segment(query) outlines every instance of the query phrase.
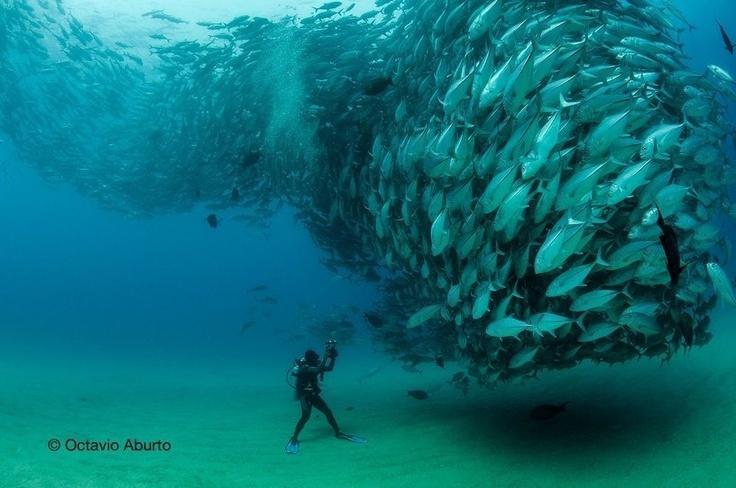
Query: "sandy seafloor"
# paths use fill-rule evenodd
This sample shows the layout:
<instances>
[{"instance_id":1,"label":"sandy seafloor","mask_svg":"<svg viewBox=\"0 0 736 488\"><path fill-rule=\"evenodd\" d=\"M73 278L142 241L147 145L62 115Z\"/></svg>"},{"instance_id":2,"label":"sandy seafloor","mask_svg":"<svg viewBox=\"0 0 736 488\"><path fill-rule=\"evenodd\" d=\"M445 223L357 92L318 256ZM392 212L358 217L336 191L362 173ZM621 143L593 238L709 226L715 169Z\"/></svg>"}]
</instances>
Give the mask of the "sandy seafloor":
<instances>
[{"instance_id":1,"label":"sandy seafloor","mask_svg":"<svg viewBox=\"0 0 736 488\"><path fill-rule=\"evenodd\" d=\"M735 487L736 481L736 330L731 311L719 310L714 319L714 340L708 345L677 356L667 365L651 359L610 367L586 363L573 370L543 374L539 380L502 386L490 391L476 390L466 397L444 382L457 368L451 363L445 371L428 365L422 374L408 374L392 363L361 383L355 379L376 365L355 362L346 351L340 356L336 370L327 378L324 394L345 431L364 434L370 443L361 445L333 439L324 419L316 413L301 436L301 453L286 456L284 446L299 412L284 381L283 363L233 364L195 364L89 359L7 344L0 345L0 487L318 487L599 487ZM171 441L172 451L154 453L118 452L98 453L50 452L46 446L50 437L100 440L159 439ZM528 420L528 410L539 402L571 401L568 413L544 423ZM428 401L409 399L406 388L423 388L431 391Z\"/></svg>"}]
</instances>

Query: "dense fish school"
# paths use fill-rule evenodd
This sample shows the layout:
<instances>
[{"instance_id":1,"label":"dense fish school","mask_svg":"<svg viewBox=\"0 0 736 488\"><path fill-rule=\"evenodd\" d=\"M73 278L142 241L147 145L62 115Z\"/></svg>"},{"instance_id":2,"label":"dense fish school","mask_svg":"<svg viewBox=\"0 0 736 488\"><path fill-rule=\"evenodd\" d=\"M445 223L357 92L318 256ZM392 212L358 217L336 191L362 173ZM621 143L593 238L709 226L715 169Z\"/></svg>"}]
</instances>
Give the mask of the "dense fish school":
<instances>
[{"instance_id":1,"label":"dense fish school","mask_svg":"<svg viewBox=\"0 0 736 488\"><path fill-rule=\"evenodd\" d=\"M50 179L67 181L107 206L138 215L186 209L202 201L212 208L239 207L249 222L264 222L283 202L293 206L320 246L330 253L329 265L348 268L366 279L381 281L386 302L371 314L372 331L388 352L403 358L444 357L465 361L469 374L483 384L536 374L539 369L572 367L584 359L612 363L644 356L668 358L679 348L709 342L709 314L719 299L736 305L731 283L716 261L729 250L713 221L719 213L731 214L728 189L735 179L725 151L734 129L726 117L726 103L736 97L734 79L717 65L702 72L689 71L677 34L687 26L671 5L644 0L550 1L514 0L377 0L376 10L354 16L350 5L330 1L308 18L273 20L243 16L226 23L199 23L207 39L172 43L163 34L152 35L150 55L126 44L105 42L66 11L61 1L2 2L0 20L0 127L12 138L22 158ZM185 23L162 12L145 14L162 22Z\"/></svg>"}]
</instances>

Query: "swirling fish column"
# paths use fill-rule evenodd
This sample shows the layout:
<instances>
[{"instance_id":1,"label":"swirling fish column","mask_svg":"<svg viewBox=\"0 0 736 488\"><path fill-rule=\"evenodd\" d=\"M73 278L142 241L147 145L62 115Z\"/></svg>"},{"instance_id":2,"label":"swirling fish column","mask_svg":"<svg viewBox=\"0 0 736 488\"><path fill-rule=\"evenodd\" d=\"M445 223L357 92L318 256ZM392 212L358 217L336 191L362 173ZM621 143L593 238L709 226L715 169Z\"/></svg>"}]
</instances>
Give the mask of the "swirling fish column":
<instances>
[{"instance_id":1,"label":"swirling fish column","mask_svg":"<svg viewBox=\"0 0 736 488\"><path fill-rule=\"evenodd\" d=\"M406 7L381 47L390 53L394 88L385 97L391 110L375 136L368 163L359 180L343 175L344 199L358 198L364 211L350 218L362 222L363 242L386 266L410 277L403 288L394 290L393 303L411 312L406 321L395 325L394 338L401 327L447 330L459 353L470 360L470 371L483 382L534 374L538 369L570 367L585 359L614 363L643 355L669 357L680 345L704 344L710 337L706 325L715 298L704 267L721 236L712 222L734 178L723 149L729 127L725 111L725 98L735 96L731 78L720 67L697 73L688 70L673 19L645 2L558 2L554 10L542 2L496 1L488 2L426 2ZM682 277L676 285L668 271L670 256L660 240L659 214L678 238Z\"/></svg>"}]
</instances>

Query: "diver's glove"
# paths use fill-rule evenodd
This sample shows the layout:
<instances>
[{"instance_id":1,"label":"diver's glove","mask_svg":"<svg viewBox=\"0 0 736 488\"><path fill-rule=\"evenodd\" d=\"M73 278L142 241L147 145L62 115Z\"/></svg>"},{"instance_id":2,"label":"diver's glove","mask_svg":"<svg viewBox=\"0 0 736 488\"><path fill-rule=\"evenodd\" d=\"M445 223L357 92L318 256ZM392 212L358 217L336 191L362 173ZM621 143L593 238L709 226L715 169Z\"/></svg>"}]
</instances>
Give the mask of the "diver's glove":
<instances>
[{"instance_id":1,"label":"diver's glove","mask_svg":"<svg viewBox=\"0 0 736 488\"><path fill-rule=\"evenodd\" d=\"M337 357L338 356L338 352L336 348L331 348L327 353L327 355L328 357L333 359Z\"/></svg>"}]
</instances>

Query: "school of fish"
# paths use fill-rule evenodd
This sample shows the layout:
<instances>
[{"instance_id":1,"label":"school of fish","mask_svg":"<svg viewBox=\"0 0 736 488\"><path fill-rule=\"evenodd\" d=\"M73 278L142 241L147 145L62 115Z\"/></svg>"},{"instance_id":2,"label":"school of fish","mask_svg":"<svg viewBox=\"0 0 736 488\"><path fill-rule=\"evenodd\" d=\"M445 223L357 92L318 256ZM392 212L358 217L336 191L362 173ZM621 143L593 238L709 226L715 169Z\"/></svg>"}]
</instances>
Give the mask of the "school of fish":
<instances>
[{"instance_id":1,"label":"school of fish","mask_svg":"<svg viewBox=\"0 0 736 488\"><path fill-rule=\"evenodd\" d=\"M727 196L736 175L725 154L734 130L725 109L736 97L736 84L726 70L712 64L704 71L692 72L677 35L689 25L672 4L647 0L457 0L376 0L376 9L359 15L342 2L327 2L309 17L274 20L243 16L226 23L198 23L206 38L176 42L159 33L146 40L150 53L121 42L107 42L65 10L62 1L31 0L0 5L0 128L12 138L21 158L50 180L65 181L109 207L136 215L185 210L204 202L213 209L239 207L251 222L266 220L283 203L291 205L334 265L381 283L386 301L369 315L375 337L391 354L452 358L465 362L469 374L482 384L535 375L539 370L572 367L584 360L613 363L643 356L669 358L677 349L709 342L709 314L719 300L736 306L732 283L718 263L730 250L714 219L736 213ZM164 23L186 23L159 10L143 14Z\"/></svg>"}]
</instances>

